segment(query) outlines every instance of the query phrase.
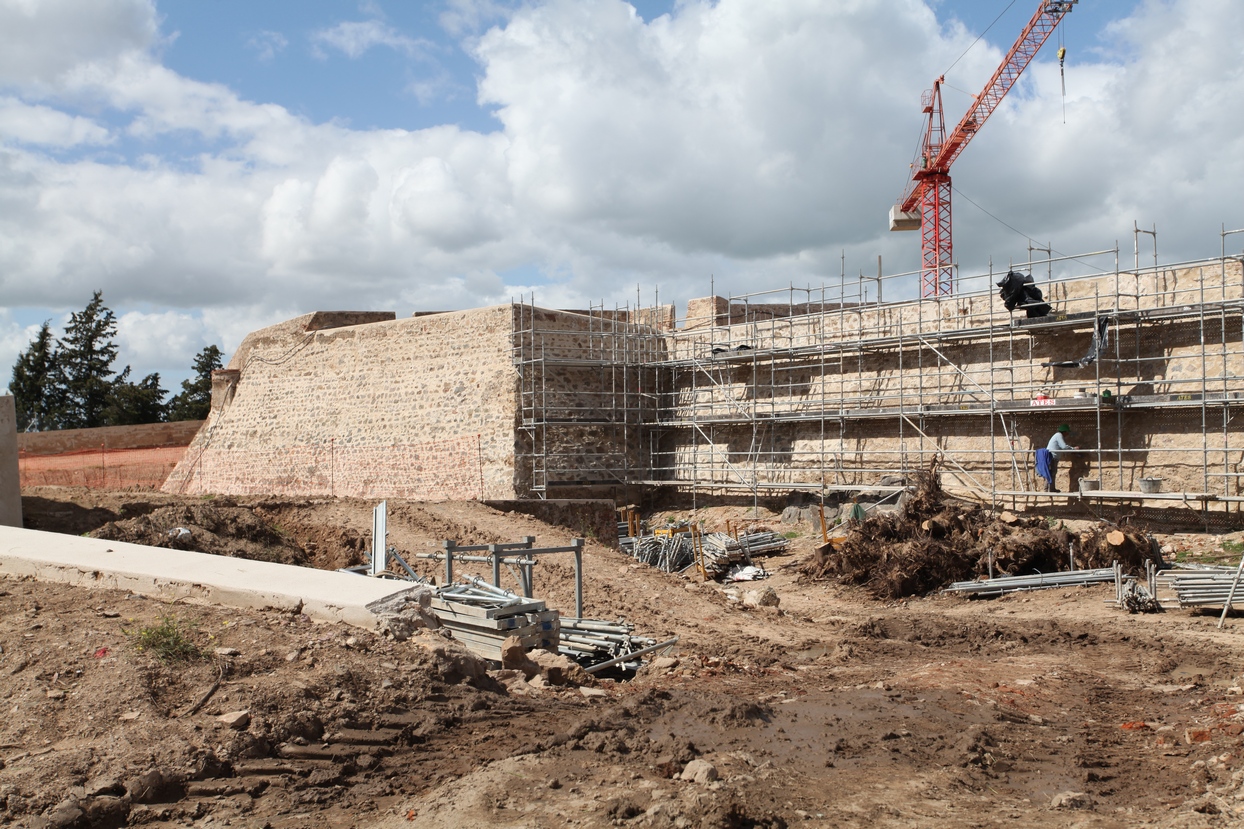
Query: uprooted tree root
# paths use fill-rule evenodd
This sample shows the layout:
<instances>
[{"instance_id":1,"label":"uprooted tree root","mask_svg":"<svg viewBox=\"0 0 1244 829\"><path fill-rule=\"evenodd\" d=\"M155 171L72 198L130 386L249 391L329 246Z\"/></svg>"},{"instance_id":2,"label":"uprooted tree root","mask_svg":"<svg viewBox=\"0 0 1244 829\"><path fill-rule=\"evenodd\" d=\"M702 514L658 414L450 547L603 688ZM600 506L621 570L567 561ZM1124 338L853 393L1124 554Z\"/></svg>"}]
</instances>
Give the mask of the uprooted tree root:
<instances>
[{"instance_id":1,"label":"uprooted tree root","mask_svg":"<svg viewBox=\"0 0 1244 829\"><path fill-rule=\"evenodd\" d=\"M880 600L927 594L955 582L989 575L991 555L994 576L1045 573L1069 569L1069 553L1074 553L1077 568L1109 567L1116 560L1129 572L1142 572L1145 559L1161 560L1147 536L1133 529L1104 525L1081 538L1061 529L1051 529L1044 519L1005 515L1005 519L973 505L949 503L935 474L921 475L914 493L898 512L872 516L853 526L845 540L836 549L829 545L819 549L800 569L806 577L831 579L862 587Z\"/></svg>"}]
</instances>

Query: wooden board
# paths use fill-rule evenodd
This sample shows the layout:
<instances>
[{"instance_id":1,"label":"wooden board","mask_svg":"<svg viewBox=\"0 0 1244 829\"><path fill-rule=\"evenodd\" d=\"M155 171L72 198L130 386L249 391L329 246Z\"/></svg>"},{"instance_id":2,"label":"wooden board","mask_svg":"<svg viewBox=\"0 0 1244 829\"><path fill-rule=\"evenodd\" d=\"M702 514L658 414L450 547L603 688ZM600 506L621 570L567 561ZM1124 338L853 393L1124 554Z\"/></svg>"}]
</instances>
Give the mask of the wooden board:
<instances>
[{"instance_id":1,"label":"wooden board","mask_svg":"<svg viewBox=\"0 0 1244 829\"><path fill-rule=\"evenodd\" d=\"M501 634L465 629L457 629L447 626L453 637L474 653L485 658L499 661L502 646L506 639L516 634L512 632ZM530 631L516 637L522 646L528 649L549 649L555 651L559 645L559 630L549 631Z\"/></svg>"}]
</instances>

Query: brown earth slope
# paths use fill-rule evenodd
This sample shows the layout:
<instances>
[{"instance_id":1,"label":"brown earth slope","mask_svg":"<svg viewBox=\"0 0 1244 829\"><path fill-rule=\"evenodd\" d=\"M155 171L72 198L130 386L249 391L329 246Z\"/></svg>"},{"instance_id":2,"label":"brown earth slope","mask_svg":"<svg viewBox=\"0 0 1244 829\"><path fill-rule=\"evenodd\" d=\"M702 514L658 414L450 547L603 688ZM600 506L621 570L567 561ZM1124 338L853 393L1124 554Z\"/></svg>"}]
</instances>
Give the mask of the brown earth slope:
<instances>
[{"instance_id":1,"label":"brown earth slope","mask_svg":"<svg viewBox=\"0 0 1244 829\"><path fill-rule=\"evenodd\" d=\"M434 633L396 644L374 634L283 615L163 603L130 595L18 581L0 582L0 696L10 712L0 731L0 821L20 826L351 826L922 827L926 826L1227 827L1244 820L1244 695L1240 690L1244 619L1217 631L1214 618L1181 611L1134 617L1108 606L1110 587L1039 592L984 602L938 597L881 602L853 587L802 580L797 569L820 538L799 524L790 554L766 560L780 608L746 609L731 590L638 566L617 551L589 542L586 557L588 615L624 616L644 634L682 636L676 659L656 663L631 683L600 682L597 688L506 688ZM357 556L370 527L371 503L266 501L228 505L281 532L269 547L329 567ZM480 544L536 535L540 545L564 544L572 531L474 504L390 503L390 541L405 553L433 550L443 537ZM183 525L197 538L203 500L41 489L26 499L30 524L80 533L147 515L154 536ZM166 666L135 646L135 635L171 617L209 657ZM563 610L573 605L573 570L568 555L540 562L536 592ZM241 517L203 528L229 544L229 527L254 527ZM250 721L234 729L217 717L245 710ZM189 711L219 679L220 685L197 713ZM187 520L166 528L162 508Z\"/></svg>"}]
</instances>

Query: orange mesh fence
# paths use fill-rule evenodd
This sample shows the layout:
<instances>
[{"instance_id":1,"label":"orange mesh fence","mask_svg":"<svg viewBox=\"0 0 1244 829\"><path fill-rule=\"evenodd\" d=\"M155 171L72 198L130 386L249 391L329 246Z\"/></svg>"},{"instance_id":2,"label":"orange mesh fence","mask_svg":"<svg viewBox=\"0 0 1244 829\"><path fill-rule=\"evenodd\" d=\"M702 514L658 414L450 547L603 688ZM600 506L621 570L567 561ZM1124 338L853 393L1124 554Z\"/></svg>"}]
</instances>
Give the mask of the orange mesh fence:
<instances>
[{"instance_id":1,"label":"orange mesh fence","mask_svg":"<svg viewBox=\"0 0 1244 829\"><path fill-rule=\"evenodd\" d=\"M463 500L483 497L483 465L479 435L424 443L389 446L343 446L333 442L261 449L192 448L181 467L169 479L165 491L196 494L269 495L380 497Z\"/></svg>"},{"instance_id":2,"label":"orange mesh fence","mask_svg":"<svg viewBox=\"0 0 1244 829\"><path fill-rule=\"evenodd\" d=\"M110 450L100 449L50 455L30 455L19 453L20 483L22 487L41 486L66 486L126 490L159 490L186 451L184 446L142 449Z\"/></svg>"}]
</instances>

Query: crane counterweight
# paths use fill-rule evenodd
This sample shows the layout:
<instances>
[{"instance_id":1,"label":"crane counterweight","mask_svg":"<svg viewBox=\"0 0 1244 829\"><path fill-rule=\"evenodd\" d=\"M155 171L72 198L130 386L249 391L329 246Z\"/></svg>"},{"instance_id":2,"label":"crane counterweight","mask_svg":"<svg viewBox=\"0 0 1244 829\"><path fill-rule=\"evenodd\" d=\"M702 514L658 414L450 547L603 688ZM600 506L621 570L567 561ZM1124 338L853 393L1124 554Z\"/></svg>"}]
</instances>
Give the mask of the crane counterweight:
<instances>
[{"instance_id":1,"label":"crane counterweight","mask_svg":"<svg viewBox=\"0 0 1244 829\"><path fill-rule=\"evenodd\" d=\"M903 211L900 206L896 204L890 208L889 219L889 229L892 231L913 231L919 229L921 220L920 213L916 211Z\"/></svg>"}]
</instances>

